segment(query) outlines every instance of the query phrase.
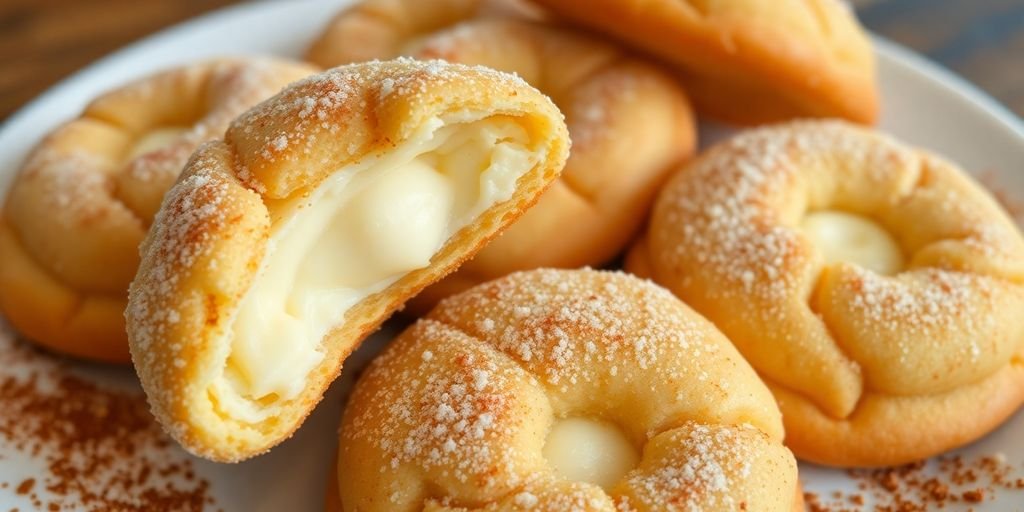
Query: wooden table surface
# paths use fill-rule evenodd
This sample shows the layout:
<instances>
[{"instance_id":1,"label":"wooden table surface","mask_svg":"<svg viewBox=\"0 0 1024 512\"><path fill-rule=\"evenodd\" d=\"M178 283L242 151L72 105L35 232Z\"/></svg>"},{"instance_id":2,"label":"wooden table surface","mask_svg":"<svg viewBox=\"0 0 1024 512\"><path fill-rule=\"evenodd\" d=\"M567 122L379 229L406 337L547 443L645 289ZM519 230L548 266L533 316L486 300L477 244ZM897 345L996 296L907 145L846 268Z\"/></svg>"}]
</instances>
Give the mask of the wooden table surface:
<instances>
[{"instance_id":1,"label":"wooden table surface","mask_svg":"<svg viewBox=\"0 0 1024 512\"><path fill-rule=\"evenodd\" d=\"M101 56L166 26L232 3L237 0L0 0L0 120L4 118L51 85ZM854 0L860 18L869 29L926 55L974 82L1020 116L1024 116L1024 0Z\"/></svg>"}]
</instances>

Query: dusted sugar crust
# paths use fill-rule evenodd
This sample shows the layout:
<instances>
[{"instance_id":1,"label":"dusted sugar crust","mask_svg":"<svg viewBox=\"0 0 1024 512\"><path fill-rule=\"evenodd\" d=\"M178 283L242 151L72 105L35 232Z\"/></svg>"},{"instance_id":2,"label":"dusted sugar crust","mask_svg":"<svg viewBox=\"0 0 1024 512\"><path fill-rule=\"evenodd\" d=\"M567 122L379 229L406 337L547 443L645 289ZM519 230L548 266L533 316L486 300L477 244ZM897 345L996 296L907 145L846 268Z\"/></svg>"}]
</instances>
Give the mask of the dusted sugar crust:
<instances>
[{"instance_id":1,"label":"dusted sugar crust","mask_svg":"<svg viewBox=\"0 0 1024 512\"><path fill-rule=\"evenodd\" d=\"M780 403L790 446L800 458L837 466L895 465L931 456L975 440L1002 423L1024 400L1024 241L1013 222L981 187L954 165L930 153L905 146L881 134L838 121L804 121L750 131L717 146L676 173L659 196L648 232L627 257L627 269L663 284L721 328L769 384ZM873 219L893 236L904 253L906 266L893 276L882 275L851 263L825 263L819 250L797 226L808 211L836 209Z\"/></svg>"},{"instance_id":2,"label":"dusted sugar crust","mask_svg":"<svg viewBox=\"0 0 1024 512\"><path fill-rule=\"evenodd\" d=\"M313 66L270 58L234 58L203 62L165 71L119 87L93 100L79 117L54 130L32 151L7 195L0 221L0 308L15 327L28 338L60 353L107 362L130 361L123 314L127 301L127 289L139 263L138 249L167 190L172 186L193 151L203 142L221 137L233 118L282 89L285 85L316 72ZM132 146L153 130L173 125L185 129L162 146L134 156Z\"/></svg>"},{"instance_id":3,"label":"dusted sugar crust","mask_svg":"<svg viewBox=\"0 0 1024 512\"><path fill-rule=\"evenodd\" d=\"M569 149L562 116L548 99L515 77L483 68L402 59L340 67L299 82L235 120L223 140L206 144L194 155L178 184L170 191L142 248L142 265L132 286L126 315L133 360L154 412L167 431L189 451L215 461L237 461L262 453L286 438L298 427L339 372L345 358L363 338L420 289L454 269L530 206L560 171ZM513 197L487 209L453 236L435 253L428 267L413 271L352 307L320 343L323 359L308 375L299 395L270 404L252 403L269 414L258 423L234 417L222 408L225 365L230 352L234 316L259 270L270 237L272 204L306 192L348 165L385 154L438 118L469 115L513 117L525 131L538 160L518 181Z\"/></svg>"},{"instance_id":4,"label":"dusted sugar crust","mask_svg":"<svg viewBox=\"0 0 1024 512\"><path fill-rule=\"evenodd\" d=\"M346 510L606 510L798 510L799 506L796 460L782 444L782 420L768 390L731 344L714 327L662 288L619 272L545 269L512 274L446 299L426 317L405 331L374 361L356 385L342 420L337 478L341 507ZM571 481L555 473L541 454L545 438L555 419L578 416L597 418L615 424L643 455L637 466L607 491L594 484Z\"/></svg>"},{"instance_id":5,"label":"dusted sugar crust","mask_svg":"<svg viewBox=\"0 0 1024 512\"><path fill-rule=\"evenodd\" d=\"M333 62L351 62L369 58L388 58L403 55L485 66L517 74L551 98L565 115L573 145L563 173L537 204L502 235L450 277L426 289L410 303L411 311L426 312L442 298L512 272L543 267L572 268L603 265L620 253L640 229L658 189L673 168L692 156L696 143L695 119L687 96L679 82L665 70L610 43L569 28L526 20L522 16L488 14L486 2L444 1L428 6L420 1L365 0L340 13L314 46L311 54L333 48ZM364 37L368 43L350 43Z\"/></svg>"}]
</instances>

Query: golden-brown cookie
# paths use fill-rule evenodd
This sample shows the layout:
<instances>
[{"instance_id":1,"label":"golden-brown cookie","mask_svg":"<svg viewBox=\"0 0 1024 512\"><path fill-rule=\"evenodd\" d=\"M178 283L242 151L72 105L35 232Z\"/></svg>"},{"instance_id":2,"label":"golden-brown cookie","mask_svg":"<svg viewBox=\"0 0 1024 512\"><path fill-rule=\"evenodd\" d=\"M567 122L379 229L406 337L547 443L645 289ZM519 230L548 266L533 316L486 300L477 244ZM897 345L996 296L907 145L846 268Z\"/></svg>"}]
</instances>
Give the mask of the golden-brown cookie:
<instances>
[{"instance_id":1,"label":"golden-brown cookie","mask_svg":"<svg viewBox=\"0 0 1024 512\"><path fill-rule=\"evenodd\" d=\"M801 458L836 466L894 465L928 457L975 440L995 428L1024 402L1024 240L1013 222L981 187L948 161L865 129L835 121L794 123L750 131L721 144L678 171L660 194L646 236L626 259L628 268L662 283L720 327L769 384L781 404L790 447Z\"/></svg>"},{"instance_id":2,"label":"golden-brown cookie","mask_svg":"<svg viewBox=\"0 0 1024 512\"><path fill-rule=\"evenodd\" d=\"M123 317L128 286L138 264L138 248L166 191L171 187L191 153L203 142L220 137L233 118L287 85L316 71L312 66L271 58L232 58L192 64L155 74L111 91L93 100L79 117L54 130L32 151L7 195L0 224L0 308L13 325L28 338L58 352L106 362L128 362L129 357Z\"/></svg>"},{"instance_id":3,"label":"golden-brown cookie","mask_svg":"<svg viewBox=\"0 0 1024 512\"><path fill-rule=\"evenodd\" d=\"M397 57L410 42L457 23L473 18L513 18L537 20L544 18L543 13L526 0L431 0L426 2L421 0L361 0L344 9L332 18L307 51L306 59L325 68L357 62Z\"/></svg>"},{"instance_id":4,"label":"golden-brown cookie","mask_svg":"<svg viewBox=\"0 0 1024 512\"><path fill-rule=\"evenodd\" d=\"M621 252L639 229L656 192L669 171L693 153L696 137L695 121L682 87L662 70L614 46L575 31L527 21L507 19L483 19L464 22L445 30L413 37L390 25L375 30L390 31L389 44L372 55L364 45L348 57L388 58L401 54L486 66L508 72L514 72L552 98L565 114L574 147L561 177L530 212L453 275L425 290L409 304L415 312L425 312L442 298L482 282L516 271L544 267L572 268L605 264ZM382 5L395 6L392 0L367 0L350 9L359 12ZM421 3L408 1L404 19L414 20ZM335 22L343 24L355 15L351 13ZM335 36L355 29L335 28Z\"/></svg>"},{"instance_id":5,"label":"golden-brown cookie","mask_svg":"<svg viewBox=\"0 0 1024 512\"><path fill-rule=\"evenodd\" d=\"M512 274L446 299L426 317L405 331L373 362L357 383L342 419L337 477L341 509L353 511L572 510L610 511L710 510L791 511L799 508L796 460L782 444L782 422L770 392L720 331L660 287L617 272L544 269Z\"/></svg>"},{"instance_id":6,"label":"golden-brown cookie","mask_svg":"<svg viewBox=\"0 0 1024 512\"><path fill-rule=\"evenodd\" d=\"M735 0L691 2L672 0L537 0L540 4L571 21L603 33L676 64L680 71L680 76L698 109L726 121L743 124L761 123L799 117L840 117L863 123L873 123L877 117L879 98L875 77L875 63L870 41L850 8L839 0Z\"/></svg>"},{"instance_id":7,"label":"golden-brown cookie","mask_svg":"<svg viewBox=\"0 0 1024 512\"><path fill-rule=\"evenodd\" d=\"M189 451L212 460L235 461L259 454L288 437L308 415L355 346L412 295L455 268L528 208L557 176L568 154L568 137L560 112L546 97L517 78L485 68L405 59L340 67L295 84L233 121L223 140L207 144L195 154L177 185L170 191L142 248L142 263L131 288L127 317L132 358L158 421Z\"/></svg>"}]
</instances>

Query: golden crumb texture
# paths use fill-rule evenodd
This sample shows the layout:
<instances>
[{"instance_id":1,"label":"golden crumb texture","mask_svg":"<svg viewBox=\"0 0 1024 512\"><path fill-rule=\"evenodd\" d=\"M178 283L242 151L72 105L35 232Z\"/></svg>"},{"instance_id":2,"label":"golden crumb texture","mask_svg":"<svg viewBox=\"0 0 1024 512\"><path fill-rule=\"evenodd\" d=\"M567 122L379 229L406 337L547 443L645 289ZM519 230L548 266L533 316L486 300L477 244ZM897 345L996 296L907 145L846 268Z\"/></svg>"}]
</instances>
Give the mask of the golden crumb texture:
<instances>
[{"instance_id":1,"label":"golden crumb texture","mask_svg":"<svg viewBox=\"0 0 1024 512\"><path fill-rule=\"evenodd\" d=\"M797 467L793 455L783 445L782 420L770 392L728 340L712 325L661 287L620 272L542 269L511 274L449 298L398 337L368 368L356 385L342 420L336 477L341 510L382 511L532 510L537 511L593 510L600 511L715 510L788 511L797 509ZM542 455L546 437L556 420L569 417L598 419L615 424L642 455L637 465L608 490L589 483L569 480L555 472Z\"/></svg>"},{"instance_id":2,"label":"golden crumb texture","mask_svg":"<svg viewBox=\"0 0 1024 512\"><path fill-rule=\"evenodd\" d=\"M426 289L409 303L408 312L425 313L442 298L515 271L544 267L567 268L604 265L621 253L638 232L651 207L656 192L671 170L693 155L696 145L696 120L687 95L679 81L663 67L599 37L566 26L545 22L542 16L524 9L517 0L442 0L425 4L417 0L364 0L341 11L310 49L310 57L323 64L341 64L373 58L392 58L403 55L485 66L518 75L553 99L565 116L574 147L560 178L518 222L450 277Z\"/></svg>"},{"instance_id":3,"label":"golden crumb texture","mask_svg":"<svg viewBox=\"0 0 1024 512\"><path fill-rule=\"evenodd\" d=\"M409 297L456 268L532 204L560 172L568 152L568 139L562 115L546 97L515 77L484 68L402 59L339 67L296 83L239 117L230 126L224 139L204 145L192 158L178 183L169 192L141 249L142 263L132 286L126 314L132 358L156 416L168 432L190 452L217 461L237 461L262 453L291 435L317 403L351 351ZM538 163L519 179L511 199L492 205L438 249L427 267L412 272L351 308L318 346L324 358L309 375L299 395L267 404L238 395L225 380L225 369L231 350L233 317L262 264L273 221L274 203L306 193L332 174L356 167L362 161L385 155L427 125L439 120L499 116L515 119L528 135L528 146ZM226 413L221 402L241 399L262 418L256 422Z\"/></svg>"},{"instance_id":4,"label":"golden crumb texture","mask_svg":"<svg viewBox=\"0 0 1024 512\"><path fill-rule=\"evenodd\" d=\"M627 258L627 268L661 283L716 324L728 336L774 390L785 418L789 445L798 456L819 463L842 466L896 465L925 458L978 439L1004 421L1024 400L1024 239L1012 220L980 185L949 161L865 128L839 121L801 121L749 131L720 144L678 171L669 181L657 201L647 234ZM807 213L833 209L873 220L896 240L907 264L894 275L884 275L848 262L826 263L822 252L799 226Z\"/></svg>"}]
</instances>

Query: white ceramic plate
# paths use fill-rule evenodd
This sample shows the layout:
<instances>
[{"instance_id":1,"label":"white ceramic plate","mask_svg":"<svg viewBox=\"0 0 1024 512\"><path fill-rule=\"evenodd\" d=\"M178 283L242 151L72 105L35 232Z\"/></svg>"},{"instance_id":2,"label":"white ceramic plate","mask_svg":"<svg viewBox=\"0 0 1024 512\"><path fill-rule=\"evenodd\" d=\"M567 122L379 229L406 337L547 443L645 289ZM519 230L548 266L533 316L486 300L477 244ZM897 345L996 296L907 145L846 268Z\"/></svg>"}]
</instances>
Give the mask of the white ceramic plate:
<instances>
[{"instance_id":1,"label":"white ceramic plate","mask_svg":"<svg viewBox=\"0 0 1024 512\"><path fill-rule=\"evenodd\" d=\"M247 3L223 10L161 32L99 61L52 88L8 119L0 129L0 194L5 190L29 149L53 126L78 114L88 100L104 90L161 68L207 56L266 53L297 57L334 11L348 0L307 0ZM984 175L1013 196L1024 198L1024 174L1017 169L1024 160L1024 126L1021 121L969 84L905 50L884 41L876 41L884 103L882 128L905 140L946 154L971 171ZM194 460L198 474L210 481L218 507L226 511L322 511L326 475L334 453L336 424L341 406L341 397L353 374L394 333L382 332L374 336L346 366L345 374L296 436L264 456L238 465L222 465ZM960 452L968 458L1001 453L1019 470L1024 464L1024 412L994 433ZM835 490L856 491L856 484L842 472L802 464L801 475L806 488L827 498ZM9 447L0 446L0 481L16 482L42 469L40 462ZM1019 511L1024 503L1024 492L1002 491L994 500L972 507L980 511ZM30 501L10 489L0 490L0 509L32 510ZM129 371L100 370L127 386L135 386ZM705 141L720 136L722 131L707 129ZM965 510L969 507L947 506L946 510ZM18 369L0 368L0 372L12 372Z\"/></svg>"}]
</instances>

